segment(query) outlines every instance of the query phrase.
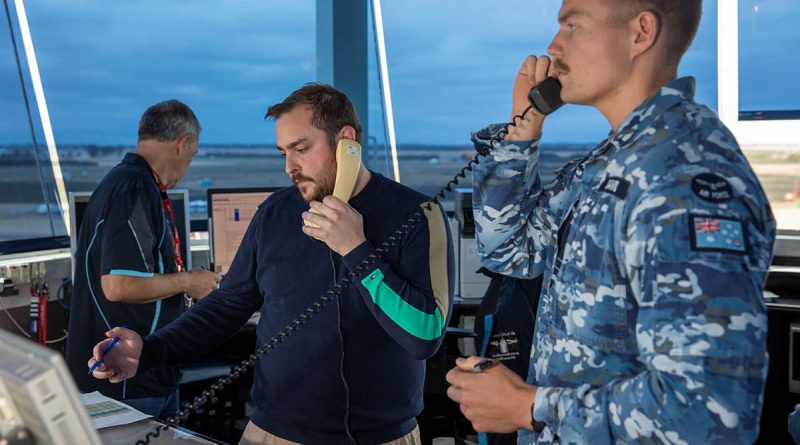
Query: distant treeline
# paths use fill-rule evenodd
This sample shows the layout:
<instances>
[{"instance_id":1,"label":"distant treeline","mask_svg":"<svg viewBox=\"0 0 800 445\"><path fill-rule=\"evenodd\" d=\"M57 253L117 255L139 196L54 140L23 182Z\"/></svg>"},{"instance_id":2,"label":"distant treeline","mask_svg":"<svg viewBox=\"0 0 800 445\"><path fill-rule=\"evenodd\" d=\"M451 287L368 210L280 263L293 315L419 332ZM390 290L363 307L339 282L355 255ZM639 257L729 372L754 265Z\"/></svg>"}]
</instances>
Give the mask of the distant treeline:
<instances>
[{"instance_id":1,"label":"distant treeline","mask_svg":"<svg viewBox=\"0 0 800 445\"><path fill-rule=\"evenodd\" d=\"M0 155L0 166L7 167L13 167L36 166L36 161L31 154L21 155L11 154L13 155ZM89 159L68 159L60 158L59 163L63 166L89 166L96 165L96 162ZM44 157L39 160L40 164L45 167L50 168L50 163L48 158Z\"/></svg>"}]
</instances>

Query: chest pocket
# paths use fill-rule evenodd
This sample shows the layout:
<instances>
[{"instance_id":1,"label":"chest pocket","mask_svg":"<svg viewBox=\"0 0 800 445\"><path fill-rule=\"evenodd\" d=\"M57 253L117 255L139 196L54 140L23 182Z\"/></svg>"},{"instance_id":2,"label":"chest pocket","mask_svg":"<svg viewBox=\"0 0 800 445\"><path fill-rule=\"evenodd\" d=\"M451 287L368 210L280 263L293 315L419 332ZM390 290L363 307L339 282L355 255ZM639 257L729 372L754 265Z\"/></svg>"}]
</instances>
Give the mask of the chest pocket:
<instances>
[{"instance_id":1,"label":"chest pocket","mask_svg":"<svg viewBox=\"0 0 800 445\"><path fill-rule=\"evenodd\" d=\"M560 247L556 263L552 300L555 326L580 342L602 350L625 351L628 325L626 317L626 304L627 285L618 265L615 242L615 222L619 220L624 202L617 194L604 191L601 184L579 200L565 224L570 224L566 229L562 226L563 239L559 243Z\"/></svg>"}]
</instances>

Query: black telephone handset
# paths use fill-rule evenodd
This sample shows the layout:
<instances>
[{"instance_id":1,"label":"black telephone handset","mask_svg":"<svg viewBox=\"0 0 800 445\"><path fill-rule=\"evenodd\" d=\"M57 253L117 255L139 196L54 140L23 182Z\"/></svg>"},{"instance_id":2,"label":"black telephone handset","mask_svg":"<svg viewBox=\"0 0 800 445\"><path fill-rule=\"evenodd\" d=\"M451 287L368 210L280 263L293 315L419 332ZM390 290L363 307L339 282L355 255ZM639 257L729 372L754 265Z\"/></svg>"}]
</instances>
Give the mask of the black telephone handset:
<instances>
[{"instance_id":1,"label":"black telephone handset","mask_svg":"<svg viewBox=\"0 0 800 445\"><path fill-rule=\"evenodd\" d=\"M560 96L561 90L561 85L557 78L551 77L547 77L543 81L531 88L528 94L529 101L533 107L543 115L548 115L556 110L564 104Z\"/></svg>"},{"instance_id":2,"label":"black telephone handset","mask_svg":"<svg viewBox=\"0 0 800 445\"><path fill-rule=\"evenodd\" d=\"M221 378L198 396L175 416L165 419L164 424L160 423L145 435L145 439L137 440L136 445L147 445L163 431L167 428L175 425L241 375L243 375L246 369L255 365L262 355L267 354L318 313L330 302L337 299L340 292L359 276L366 273L379 258L382 253L386 252L409 233L423 217L423 210L431 211L434 205L439 206L439 200L458 185L460 180L480 162L479 158L488 154L487 150L478 152L433 198L422 206L406 221L399 226L392 235L385 240L360 264L287 325L284 329L260 347L242 363L232 369L231 373ZM356 179L361 160L360 145L354 141L345 140L340 143L337 152L337 161L340 166L348 166L337 170L336 190L349 190L345 197L339 196L343 201L350 195ZM550 114L564 104L560 97L561 85L557 79L548 77L530 90L528 96L531 106L544 115ZM502 131L497 137L502 138ZM340 182L340 171L343 177Z\"/></svg>"}]
</instances>

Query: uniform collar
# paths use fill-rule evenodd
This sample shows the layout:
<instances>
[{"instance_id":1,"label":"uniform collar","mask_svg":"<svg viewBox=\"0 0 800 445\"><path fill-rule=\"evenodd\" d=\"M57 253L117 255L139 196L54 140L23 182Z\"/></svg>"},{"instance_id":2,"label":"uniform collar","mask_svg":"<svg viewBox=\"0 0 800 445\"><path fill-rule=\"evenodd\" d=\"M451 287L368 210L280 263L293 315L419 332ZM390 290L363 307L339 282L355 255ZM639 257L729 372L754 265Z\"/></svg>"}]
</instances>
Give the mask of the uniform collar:
<instances>
[{"instance_id":1,"label":"uniform collar","mask_svg":"<svg viewBox=\"0 0 800 445\"><path fill-rule=\"evenodd\" d=\"M677 104L686 101L693 101L695 93L695 77L688 76L675 79L663 86L658 91L635 108L625 119L617 131L609 133L609 141L619 148L629 146L631 142L643 135L644 131L649 130L653 121L665 112Z\"/></svg>"},{"instance_id":2,"label":"uniform collar","mask_svg":"<svg viewBox=\"0 0 800 445\"><path fill-rule=\"evenodd\" d=\"M126 153L121 162L128 164L138 166L143 168L149 172L150 171L150 167L146 160L141 155L131 152Z\"/></svg>"},{"instance_id":3,"label":"uniform collar","mask_svg":"<svg viewBox=\"0 0 800 445\"><path fill-rule=\"evenodd\" d=\"M140 155L132 152L128 152L130 153L126 153L121 162L127 164L132 165L141 169L147 173L146 177L147 176L151 178L155 186L158 187L157 181L156 180L152 173L152 169L146 159Z\"/></svg>"}]
</instances>

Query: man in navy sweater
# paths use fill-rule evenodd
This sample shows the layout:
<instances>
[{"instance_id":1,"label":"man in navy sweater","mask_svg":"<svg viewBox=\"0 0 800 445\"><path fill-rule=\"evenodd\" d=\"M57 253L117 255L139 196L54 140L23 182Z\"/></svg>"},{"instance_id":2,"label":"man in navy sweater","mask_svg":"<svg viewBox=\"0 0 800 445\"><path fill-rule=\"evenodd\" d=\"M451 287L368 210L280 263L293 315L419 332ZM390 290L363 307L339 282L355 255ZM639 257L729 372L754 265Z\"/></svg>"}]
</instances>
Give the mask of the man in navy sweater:
<instances>
[{"instance_id":1,"label":"man in navy sweater","mask_svg":"<svg viewBox=\"0 0 800 445\"><path fill-rule=\"evenodd\" d=\"M436 352L448 323L453 295L453 249L445 214L439 205L427 206L428 197L361 167L351 200L347 203L331 196L336 173L335 146L341 138L361 141L361 128L353 106L344 94L327 85L308 84L268 110L267 117L276 120L276 142L294 186L274 193L259 207L245 235L229 271L216 290L173 323L142 339L133 332L117 327L107 333L108 339L96 345L91 365L113 336L122 339L93 374L116 383L140 370L189 361L224 341L239 329L257 309L262 313L257 329L259 347L270 340L344 276L356 271L354 281L333 301L256 364L252 398L256 406L240 444L419 444L419 434L415 418L422 410L425 359ZM411 215L419 211L421 221L360 273L355 269ZM307 227L303 221L312 222L319 227Z\"/></svg>"}]
</instances>

